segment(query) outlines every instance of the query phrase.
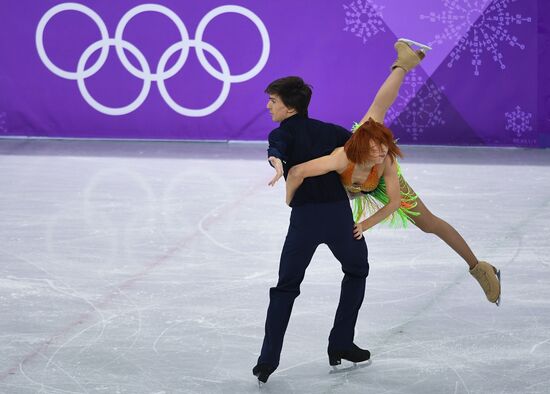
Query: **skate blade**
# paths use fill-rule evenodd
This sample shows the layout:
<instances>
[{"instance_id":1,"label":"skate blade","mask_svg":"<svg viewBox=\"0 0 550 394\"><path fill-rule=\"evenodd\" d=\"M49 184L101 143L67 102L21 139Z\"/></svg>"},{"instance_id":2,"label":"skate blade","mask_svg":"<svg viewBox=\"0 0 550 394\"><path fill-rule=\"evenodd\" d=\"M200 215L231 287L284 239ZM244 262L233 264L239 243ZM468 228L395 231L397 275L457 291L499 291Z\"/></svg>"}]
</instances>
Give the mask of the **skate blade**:
<instances>
[{"instance_id":1,"label":"skate blade","mask_svg":"<svg viewBox=\"0 0 550 394\"><path fill-rule=\"evenodd\" d=\"M419 47L424 53L430 50L432 50L432 47L428 46L429 45L424 44L405 38L399 38L398 41L403 42L409 45L409 46L414 45Z\"/></svg>"},{"instance_id":2,"label":"skate blade","mask_svg":"<svg viewBox=\"0 0 550 394\"><path fill-rule=\"evenodd\" d=\"M502 295L502 293L501 277L500 270L495 268L496 272L495 273L499 281L501 292ZM499 307L501 303L501 296L500 294L499 297L496 301L495 303L497 307Z\"/></svg>"},{"instance_id":3,"label":"skate blade","mask_svg":"<svg viewBox=\"0 0 550 394\"><path fill-rule=\"evenodd\" d=\"M370 366L373 363L370 359L366 361L361 363L353 363L353 365L346 367L342 367L332 366L332 370L329 371L329 374L336 374L349 372Z\"/></svg>"}]
</instances>

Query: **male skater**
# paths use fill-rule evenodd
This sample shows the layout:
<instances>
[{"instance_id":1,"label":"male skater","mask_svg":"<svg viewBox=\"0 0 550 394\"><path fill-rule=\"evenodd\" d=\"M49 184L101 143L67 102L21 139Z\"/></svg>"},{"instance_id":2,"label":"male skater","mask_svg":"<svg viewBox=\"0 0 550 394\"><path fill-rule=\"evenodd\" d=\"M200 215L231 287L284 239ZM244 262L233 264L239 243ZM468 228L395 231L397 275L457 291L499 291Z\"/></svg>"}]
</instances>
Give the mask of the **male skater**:
<instances>
[{"instance_id":1,"label":"male skater","mask_svg":"<svg viewBox=\"0 0 550 394\"><path fill-rule=\"evenodd\" d=\"M369 271L367 246L363 236L359 241L353 238L354 223L348 197L336 172L331 172L323 175L306 179L297 191L290 205L292 209L289 228L281 255L277 287L270 288L270 301L266 317L265 334L260 356L252 373L264 384L278 366L285 332L288 324L295 298L300 294L300 286L306 270L318 245L325 243L341 264L344 275L341 285L340 299L328 343L329 364L333 366L340 364L342 358L356 363L370 359L370 352L354 345L354 329L364 296L366 278ZM277 172L269 184L274 185L284 172L285 178L292 166L329 154L336 148L344 145L351 134L342 127L308 118L308 107L311 96L311 89L300 77L286 77L274 81L264 90L270 97L267 105L273 120L281 125L269 134L268 160Z\"/></svg>"}]
</instances>

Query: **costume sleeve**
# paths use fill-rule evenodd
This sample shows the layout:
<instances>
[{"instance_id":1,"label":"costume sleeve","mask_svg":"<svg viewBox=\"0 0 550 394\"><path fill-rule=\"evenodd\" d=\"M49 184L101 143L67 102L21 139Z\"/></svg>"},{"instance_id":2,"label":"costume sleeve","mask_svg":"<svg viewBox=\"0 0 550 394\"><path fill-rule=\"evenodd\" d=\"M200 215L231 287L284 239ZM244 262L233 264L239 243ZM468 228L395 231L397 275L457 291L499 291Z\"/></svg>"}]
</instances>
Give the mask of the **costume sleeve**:
<instances>
[{"instance_id":1,"label":"costume sleeve","mask_svg":"<svg viewBox=\"0 0 550 394\"><path fill-rule=\"evenodd\" d=\"M280 159L284 163L288 161L289 148L291 144L291 135L288 131L278 128L269 133L269 147L267 151L268 157L274 156Z\"/></svg>"}]
</instances>

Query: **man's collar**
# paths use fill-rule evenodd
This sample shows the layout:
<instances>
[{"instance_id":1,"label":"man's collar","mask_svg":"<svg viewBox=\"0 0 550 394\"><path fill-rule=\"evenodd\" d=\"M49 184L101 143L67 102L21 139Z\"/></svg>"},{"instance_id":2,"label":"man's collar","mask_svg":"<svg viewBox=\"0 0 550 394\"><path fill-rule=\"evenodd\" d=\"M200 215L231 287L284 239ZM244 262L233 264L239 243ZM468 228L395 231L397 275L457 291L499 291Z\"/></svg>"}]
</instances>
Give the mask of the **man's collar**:
<instances>
[{"instance_id":1,"label":"man's collar","mask_svg":"<svg viewBox=\"0 0 550 394\"><path fill-rule=\"evenodd\" d=\"M307 115L297 113L281 121L280 125L282 126L289 122L291 122L298 119L302 119L307 118Z\"/></svg>"}]
</instances>

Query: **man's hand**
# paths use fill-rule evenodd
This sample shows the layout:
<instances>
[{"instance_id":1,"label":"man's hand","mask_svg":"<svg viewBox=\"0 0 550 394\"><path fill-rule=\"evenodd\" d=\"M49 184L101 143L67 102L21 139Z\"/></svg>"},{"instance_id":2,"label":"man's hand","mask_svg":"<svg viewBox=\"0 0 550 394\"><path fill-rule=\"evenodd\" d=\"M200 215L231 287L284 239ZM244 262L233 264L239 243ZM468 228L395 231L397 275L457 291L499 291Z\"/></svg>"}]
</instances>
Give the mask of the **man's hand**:
<instances>
[{"instance_id":1,"label":"man's hand","mask_svg":"<svg viewBox=\"0 0 550 394\"><path fill-rule=\"evenodd\" d=\"M269 156L268 160L274 168L276 172L275 176L272 179L268 184L270 186L274 186L275 184L280 178L283 174L283 168L282 161L278 158L273 156Z\"/></svg>"}]
</instances>

